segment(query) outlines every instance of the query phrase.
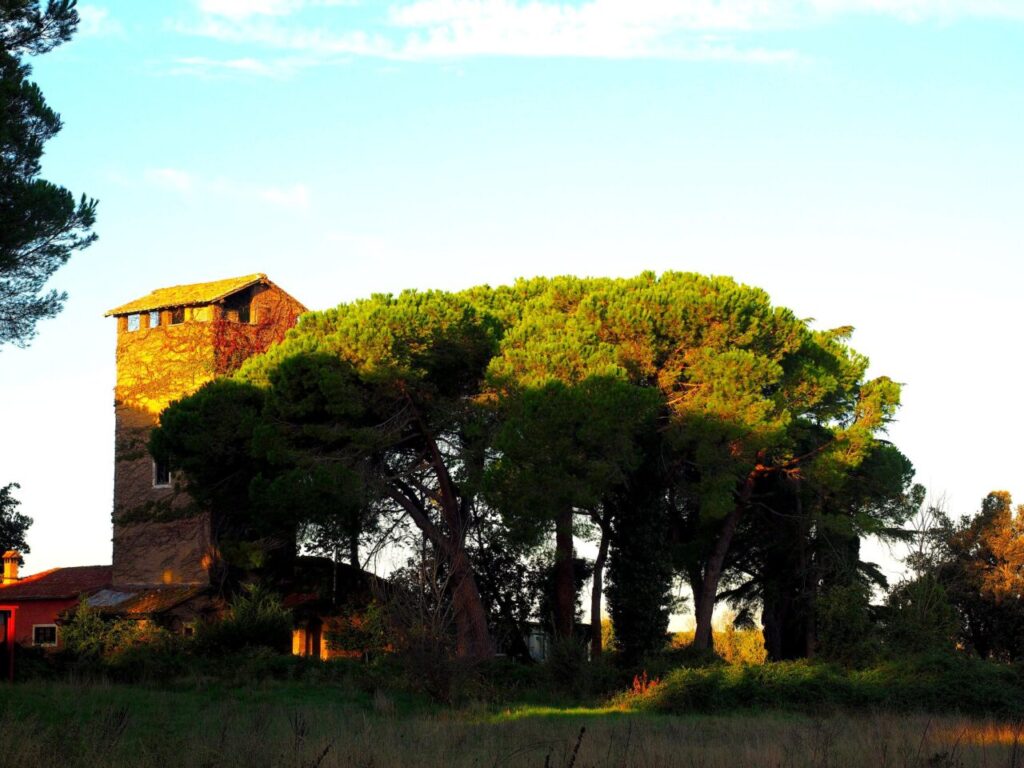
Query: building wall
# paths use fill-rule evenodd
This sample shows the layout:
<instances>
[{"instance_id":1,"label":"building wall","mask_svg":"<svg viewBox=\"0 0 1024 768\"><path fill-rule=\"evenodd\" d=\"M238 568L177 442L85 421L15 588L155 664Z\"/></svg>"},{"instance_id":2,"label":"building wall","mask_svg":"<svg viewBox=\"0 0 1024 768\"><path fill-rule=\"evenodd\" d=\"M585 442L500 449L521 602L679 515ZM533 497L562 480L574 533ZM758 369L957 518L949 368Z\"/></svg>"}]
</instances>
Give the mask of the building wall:
<instances>
[{"instance_id":1,"label":"building wall","mask_svg":"<svg viewBox=\"0 0 1024 768\"><path fill-rule=\"evenodd\" d=\"M149 328L149 315L143 312L139 330L128 332L126 317L118 317L117 374L115 389L115 465L113 519L113 583L123 585L192 584L209 583L210 571L217 559L208 515L198 514L182 482L175 481L168 487L154 487L154 465L147 449L150 431L159 422L159 414L173 401L192 393L219 375L231 374L247 357L264 351L283 337L305 308L275 286L259 285L252 288L250 323L229 321L223 304L186 308L184 323L170 325L171 310L161 311L160 325Z\"/></svg>"},{"instance_id":2,"label":"building wall","mask_svg":"<svg viewBox=\"0 0 1024 768\"><path fill-rule=\"evenodd\" d=\"M114 522L112 583L121 586L149 586L163 584L189 585L210 584L210 570L215 565L216 552L211 539L210 522L206 514L165 521Z\"/></svg>"},{"instance_id":3,"label":"building wall","mask_svg":"<svg viewBox=\"0 0 1024 768\"><path fill-rule=\"evenodd\" d=\"M33 625L51 625L56 623L57 616L67 609L77 605L78 599L74 599L48 600L39 600L25 601L11 604L17 608L15 623L14 642L23 645L31 645L33 638ZM58 648L63 646L63 640L59 627L57 633ZM3 608L2 595L0 595L0 608ZM0 670L0 679L2 679L2 670Z\"/></svg>"}]
</instances>

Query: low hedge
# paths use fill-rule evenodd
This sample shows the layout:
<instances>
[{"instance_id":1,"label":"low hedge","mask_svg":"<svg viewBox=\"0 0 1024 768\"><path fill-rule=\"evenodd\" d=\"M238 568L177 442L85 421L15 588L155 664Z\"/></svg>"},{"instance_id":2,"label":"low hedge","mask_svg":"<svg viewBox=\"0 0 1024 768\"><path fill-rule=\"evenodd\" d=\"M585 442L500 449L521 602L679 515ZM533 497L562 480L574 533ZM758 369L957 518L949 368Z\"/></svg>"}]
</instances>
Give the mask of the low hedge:
<instances>
[{"instance_id":1,"label":"low hedge","mask_svg":"<svg viewBox=\"0 0 1024 768\"><path fill-rule=\"evenodd\" d=\"M951 655L944 655L887 662L867 669L850 670L829 664L807 661L771 663L746 666L718 666L677 669L645 691L626 695L627 704L637 709L673 714L772 709L818 712L830 710L885 710L913 712L1004 715L1020 717L1024 712L1024 666L995 663Z\"/></svg>"}]
</instances>

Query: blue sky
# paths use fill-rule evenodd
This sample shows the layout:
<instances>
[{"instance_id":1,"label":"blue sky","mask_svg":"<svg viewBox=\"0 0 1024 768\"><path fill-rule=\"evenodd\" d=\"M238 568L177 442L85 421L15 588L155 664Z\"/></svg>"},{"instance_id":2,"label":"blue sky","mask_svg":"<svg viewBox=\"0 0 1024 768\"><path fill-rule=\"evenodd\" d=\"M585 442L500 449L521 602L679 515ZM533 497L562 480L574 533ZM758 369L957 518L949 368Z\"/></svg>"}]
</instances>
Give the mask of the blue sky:
<instances>
[{"instance_id":1,"label":"blue sky","mask_svg":"<svg viewBox=\"0 0 1024 768\"><path fill-rule=\"evenodd\" d=\"M906 383L904 406L889 435L917 465L920 479L956 513L972 512L988 489L1004 488L1021 493L1020 347L1024 180L1024 4L1015 0L597 0L569 3L484 0L207 0L149 3L82 3L83 26L73 42L33 61L35 78L66 127L48 146L43 176L100 199L97 245L73 258L52 282L71 294L64 314L41 325L31 348L0 350L0 482L19 481L25 511L35 518L27 569L109 562L113 440L114 323L102 313L155 287L262 271L313 309L406 287L456 288L541 274L629 275L647 269L725 274L758 286L820 327L854 325L854 346L872 359L872 371Z\"/></svg>"}]
</instances>

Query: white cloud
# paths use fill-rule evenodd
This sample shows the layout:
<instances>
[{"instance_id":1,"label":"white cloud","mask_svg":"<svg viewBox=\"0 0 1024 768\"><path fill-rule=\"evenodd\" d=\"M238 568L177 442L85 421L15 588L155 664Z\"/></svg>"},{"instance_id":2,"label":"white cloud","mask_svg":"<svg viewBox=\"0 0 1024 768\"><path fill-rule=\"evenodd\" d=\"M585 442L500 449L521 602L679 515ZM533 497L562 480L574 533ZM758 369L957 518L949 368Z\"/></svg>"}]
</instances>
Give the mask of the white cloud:
<instances>
[{"instance_id":1,"label":"white cloud","mask_svg":"<svg viewBox=\"0 0 1024 768\"><path fill-rule=\"evenodd\" d=\"M198 5L200 11L207 14L238 19L256 15L282 16L290 14L303 6L301 0L199 0Z\"/></svg>"},{"instance_id":2,"label":"white cloud","mask_svg":"<svg viewBox=\"0 0 1024 768\"><path fill-rule=\"evenodd\" d=\"M76 8L80 19L77 31L77 37L86 37L116 35L123 34L123 28L120 22L110 17L109 9L88 5L81 5Z\"/></svg>"},{"instance_id":3,"label":"white cloud","mask_svg":"<svg viewBox=\"0 0 1024 768\"><path fill-rule=\"evenodd\" d=\"M196 0L204 13L198 25L178 27L180 31L226 42L303 52L311 63L352 56L415 60L483 56L537 57L663 58L771 62L797 59L795 52L753 46L746 42L747 34L825 23L845 15L862 14L883 15L911 22L930 20L951 21L964 16L1024 20L1024 0L586 0L576 3L541 0L408 0L390 6L377 18L320 15L316 24L302 24L303 10L330 5L350 5L352 0Z\"/></svg>"},{"instance_id":4,"label":"white cloud","mask_svg":"<svg viewBox=\"0 0 1024 768\"><path fill-rule=\"evenodd\" d=\"M178 26L179 31L234 44L254 44L282 50L299 51L320 61L355 56L402 60L414 60L479 56L640 58L667 58L770 61L794 59L793 52L740 48L732 44L692 35L684 40L672 39L650 19L639 19L629 24L615 16L609 18L540 4L521 6L499 0L495 3L469 3L464 9L459 3L411 4L391 10L387 32L369 32L360 29L337 33L321 28L308 28L272 22L266 19L247 20L207 17L197 26ZM181 60L195 70L198 59Z\"/></svg>"},{"instance_id":5,"label":"white cloud","mask_svg":"<svg viewBox=\"0 0 1024 768\"><path fill-rule=\"evenodd\" d=\"M242 19L254 16L287 16L308 7L340 6L355 5L358 0L197 0L197 6L200 11L206 14L236 19Z\"/></svg>"},{"instance_id":6,"label":"white cloud","mask_svg":"<svg viewBox=\"0 0 1024 768\"><path fill-rule=\"evenodd\" d=\"M279 207L292 208L308 208L310 200L309 191L305 185L299 184L294 184L286 187L278 187L272 186L255 188L255 192L258 198Z\"/></svg>"},{"instance_id":7,"label":"white cloud","mask_svg":"<svg viewBox=\"0 0 1024 768\"><path fill-rule=\"evenodd\" d=\"M483 55L570 57L731 59L769 61L793 58L788 51L742 50L698 35L711 30L746 28L752 9L764 3L740 2L731 4L699 0L676 4L661 0L633 0L628 4L611 0L597 0L579 5L532 2L520 3L509 0L424 0L392 8L390 19L393 26L411 30L401 51L406 58L453 57Z\"/></svg>"},{"instance_id":8,"label":"white cloud","mask_svg":"<svg viewBox=\"0 0 1024 768\"><path fill-rule=\"evenodd\" d=\"M301 210L309 207L311 199L308 187L300 183L285 185L270 185L241 182L220 177L209 179L184 170L172 168L157 168L144 171L144 179L153 186L169 190L188 198L210 197L260 202L278 208L293 210Z\"/></svg>"},{"instance_id":9,"label":"white cloud","mask_svg":"<svg viewBox=\"0 0 1024 768\"><path fill-rule=\"evenodd\" d=\"M168 168L147 169L144 175L147 181L157 186L172 190L184 194L191 192L195 185L193 176L187 172L178 169Z\"/></svg>"},{"instance_id":10,"label":"white cloud","mask_svg":"<svg viewBox=\"0 0 1024 768\"><path fill-rule=\"evenodd\" d=\"M229 59L214 59L206 57L183 57L175 60L167 70L169 74L195 76L209 79L233 75L244 75L282 79L292 75L298 70L315 62L297 58L278 58L265 60L249 57Z\"/></svg>"},{"instance_id":11,"label":"white cloud","mask_svg":"<svg viewBox=\"0 0 1024 768\"><path fill-rule=\"evenodd\" d=\"M528 34L539 37L610 39L654 40L678 32L723 31L739 32L789 27L818 22L843 14L872 14L893 16L907 20L969 16L1004 18L1024 18L1024 3L1019 0L591 0L578 4L513 0L415 0L391 8L390 19L395 25L468 39L476 35L490 39Z\"/></svg>"}]
</instances>

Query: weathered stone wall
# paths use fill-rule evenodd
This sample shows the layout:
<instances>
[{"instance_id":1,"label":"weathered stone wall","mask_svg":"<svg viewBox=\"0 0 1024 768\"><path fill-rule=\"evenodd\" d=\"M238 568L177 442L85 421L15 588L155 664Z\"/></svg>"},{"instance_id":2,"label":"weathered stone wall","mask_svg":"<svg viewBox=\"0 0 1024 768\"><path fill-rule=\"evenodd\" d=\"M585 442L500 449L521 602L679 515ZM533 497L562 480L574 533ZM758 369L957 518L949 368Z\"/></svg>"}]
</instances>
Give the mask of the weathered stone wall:
<instances>
[{"instance_id":1,"label":"weathered stone wall","mask_svg":"<svg viewBox=\"0 0 1024 768\"><path fill-rule=\"evenodd\" d=\"M211 540L209 518L205 515L164 522L115 523L114 530L113 582L116 586L171 584L209 584L215 553Z\"/></svg>"},{"instance_id":2,"label":"weathered stone wall","mask_svg":"<svg viewBox=\"0 0 1024 768\"><path fill-rule=\"evenodd\" d=\"M114 585L177 584L209 583L209 575L217 557L208 516L193 508L193 503L181 481L173 477L171 487L154 487L154 465L147 449L150 431L158 422L160 413L173 401L190 394L215 377L235 370L248 357L266 350L285 335L305 308L274 285L257 285L252 289L250 323L228 321L220 304L185 309L184 322L171 325L171 310L161 310L159 326L149 327L149 314L141 314L140 330L128 331L125 317L118 317L117 374L115 389L115 447L113 575Z\"/></svg>"}]
</instances>

